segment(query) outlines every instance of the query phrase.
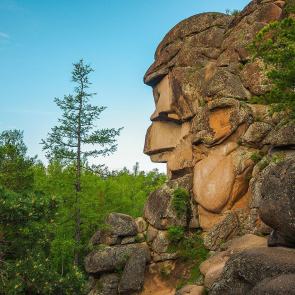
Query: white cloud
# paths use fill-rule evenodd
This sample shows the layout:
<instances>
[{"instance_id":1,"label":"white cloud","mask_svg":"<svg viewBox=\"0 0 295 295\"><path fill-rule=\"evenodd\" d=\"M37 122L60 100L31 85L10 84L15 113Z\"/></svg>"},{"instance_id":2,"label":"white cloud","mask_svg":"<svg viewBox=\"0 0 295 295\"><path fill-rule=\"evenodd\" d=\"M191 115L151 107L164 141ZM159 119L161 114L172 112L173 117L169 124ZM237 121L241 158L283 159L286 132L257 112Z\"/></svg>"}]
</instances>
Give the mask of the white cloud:
<instances>
[{"instance_id":1,"label":"white cloud","mask_svg":"<svg viewBox=\"0 0 295 295\"><path fill-rule=\"evenodd\" d=\"M8 38L11 37L7 34L0 32L0 36L3 37Z\"/></svg>"}]
</instances>

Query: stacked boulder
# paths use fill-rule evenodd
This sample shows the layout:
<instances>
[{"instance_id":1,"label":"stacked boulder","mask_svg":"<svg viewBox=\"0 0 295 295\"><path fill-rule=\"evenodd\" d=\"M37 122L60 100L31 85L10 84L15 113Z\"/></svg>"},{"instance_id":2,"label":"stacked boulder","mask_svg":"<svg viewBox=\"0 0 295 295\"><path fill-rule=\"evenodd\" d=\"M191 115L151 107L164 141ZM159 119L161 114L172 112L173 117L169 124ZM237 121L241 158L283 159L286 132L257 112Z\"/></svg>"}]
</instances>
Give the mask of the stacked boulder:
<instances>
[{"instance_id":1,"label":"stacked boulder","mask_svg":"<svg viewBox=\"0 0 295 295\"><path fill-rule=\"evenodd\" d=\"M171 260L177 258L177 253L168 253L167 251L169 243L167 236L167 231L170 226L178 226L184 228L194 229L199 228L197 209L192 197L193 181L193 177L192 173L174 180L171 180L154 191L149 197L145 204L143 212L145 217L149 224L147 230L147 242L151 245L151 249L153 264L162 261ZM174 195L174 189L181 188L190 194L191 198L190 203L190 207L186 214L178 215L175 207L172 203Z\"/></svg>"},{"instance_id":2,"label":"stacked boulder","mask_svg":"<svg viewBox=\"0 0 295 295\"><path fill-rule=\"evenodd\" d=\"M91 277L89 283L91 290L89 295L106 295L129 294L140 290L143 285L145 268L147 263L150 263L150 252L144 238L144 233L146 226L146 222L141 218L134 219L130 216L118 213L110 213L106 218L104 222L108 227L108 229L99 231L91 238L90 243L97 248L88 254L84 261L85 270Z\"/></svg>"}]
</instances>

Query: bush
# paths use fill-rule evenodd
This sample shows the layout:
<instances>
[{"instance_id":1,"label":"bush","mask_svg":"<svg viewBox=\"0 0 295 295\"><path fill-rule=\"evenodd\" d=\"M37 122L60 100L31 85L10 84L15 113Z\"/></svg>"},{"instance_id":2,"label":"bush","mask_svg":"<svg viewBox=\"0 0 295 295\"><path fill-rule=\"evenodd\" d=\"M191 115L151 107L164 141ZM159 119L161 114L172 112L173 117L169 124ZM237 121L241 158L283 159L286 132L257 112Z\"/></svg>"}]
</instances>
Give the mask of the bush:
<instances>
[{"instance_id":1,"label":"bush","mask_svg":"<svg viewBox=\"0 0 295 295\"><path fill-rule=\"evenodd\" d=\"M175 207L176 211L177 217L180 218L182 214L187 214L185 213L189 212L190 206L190 196L188 193L188 192L181 188L178 188L173 192L174 196L172 200L172 205Z\"/></svg>"},{"instance_id":2,"label":"bush","mask_svg":"<svg viewBox=\"0 0 295 295\"><path fill-rule=\"evenodd\" d=\"M167 233L167 237L168 237L170 243L174 244L179 242L180 241L184 238L184 235L185 229L178 226L169 226Z\"/></svg>"}]
</instances>

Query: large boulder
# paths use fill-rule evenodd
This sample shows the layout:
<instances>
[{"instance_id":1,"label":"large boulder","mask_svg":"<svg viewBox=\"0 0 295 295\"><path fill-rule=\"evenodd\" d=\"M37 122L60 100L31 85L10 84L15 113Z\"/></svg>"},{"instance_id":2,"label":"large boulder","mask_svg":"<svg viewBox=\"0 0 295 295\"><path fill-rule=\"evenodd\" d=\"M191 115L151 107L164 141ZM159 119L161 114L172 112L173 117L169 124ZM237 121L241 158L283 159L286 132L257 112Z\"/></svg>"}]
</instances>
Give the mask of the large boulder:
<instances>
[{"instance_id":1,"label":"large boulder","mask_svg":"<svg viewBox=\"0 0 295 295\"><path fill-rule=\"evenodd\" d=\"M246 234L246 235L236 238L225 243L220 245L222 251L215 254L205 261L200 265L200 269L201 273L205 276L205 287L208 292L214 282L218 278L222 271L227 260L234 255L240 253L246 249L265 247L267 247L267 239L250 234Z\"/></svg>"},{"instance_id":2,"label":"large boulder","mask_svg":"<svg viewBox=\"0 0 295 295\"><path fill-rule=\"evenodd\" d=\"M115 271L117 266L123 268L130 257L133 255L134 251L138 250L139 248L143 248L146 252L146 260L150 262L150 256L148 248L141 244L129 244L125 245L122 245L110 247L102 248L98 250L95 250L89 253L84 260L85 271L89 274L100 274L104 272L108 272Z\"/></svg>"},{"instance_id":3,"label":"large boulder","mask_svg":"<svg viewBox=\"0 0 295 295\"><path fill-rule=\"evenodd\" d=\"M105 218L104 223L108 225L109 225L110 231L112 235L123 236L133 236L137 234L138 230L137 231L137 226L134 220L131 216L125 214L112 212Z\"/></svg>"},{"instance_id":4,"label":"large boulder","mask_svg":"<svg viewBox=\"0 0 295 295\"><path fill-rule=\"evenodd\" d=\"M270 294L281 295L292 295L294 294L295 286L295 275L293 274L288 275L286 274L287 275L282 275L275 278L269 278L265 279L254 287L249 294L250 295L266 295Z\"/></svg>"},{"instance_id":5,"label":"large boulder","mask_svg":"<svg viewBox=\"0 0 295 295\"><path fill-rule=\"evenodd\" d=\"M172 204L172 200L174 196L173 191L179 187L183 188L188 192L190 192L192 188L192 176L191 174L175 180L172 180L155 190L149 197L146 203L145 203L143 212L144 216L147 220L154 228L163 230L167 230L169 226L177 226L186 227L192 217L184 214L180 216L177 216L177 210ZM190 211L193 212L193 210Z\"/></svg>"},{"instance_id":6,"label":"large boulder","mask_svg":"<svg viewBox=\"0 0 295 295\"><path fill-rule=\"evenodd\" d=\"M118 295L118 290L119 280L120 282L119 274L114 273L112 274L105 274L99 279L99 283L98 284L96 283L93 289L87 294L90 295Z\"/></svg>"},{"instance_id":7,"label":"large boulder","mask_svg":"<svg viewBox=\"0 0 295 295\"><path fill-rule=\"evenodd\" d=\"M204 244L206 248L211 250L215 250L223 243L233 238L239 234L239 221L237 215L232 211L228 211L225 218L217 225L215 225L211 228L209 232L205 234L203 240L204 240Z\"/></svg>"},{"instance_id":8,"label":"large boulder","mask_svg":"<svg viewBox=\"0 0 295 295\"><path fill-rule=\"evenodd\" d=\"M141 290L144 280L144 275L146 264L147 257L146 253L146 249L139 247L134 251L132 255L128 260L125 266L118 288L119 293L122 294L129 294L132 292Z\"/></svg>"},{"instance_id":9,"label":"large boulder","mask_svg":"<svg viewBox=\"0 0 295 295\"><path fill-rule=\"evenodd\" d=\"M278 247L276 248L258 248L245 250L239 254L232 256L226 263L220 276L216 280L212 286L209 295L237 295L235 294L243 295L250 294L251 290L258 284L267 278L271 279L286 274L295 274L295 249L283 248Z\"/></svg>"},{"instance_id":10,"label":"large boulder","mask_svg":"<svg viewBox=\"0 0 295 295\"><path fill-rule=\"evenodd\" d=\"M204 294L203 291L204 288L201 286L191 285L187 285L189 286L186 286L177 291L174 295L202 295Z\"/></svg>"},{"instance_id":11,"label":"large boulder","mask_svg":"<svg viewBox=\"0 0 295 295\"><path fill-rule=\"evenodd\" d=\"M264 223L265 223L275 230L276 230L278 234L294 244L295 242L295 165L295 157L291 156L284 159L278 164L273 166L263 178L261 189L261 198L259 212L260 217ZM278 245L284 244L281 241ZM277 244L272 243L272 247Z\"/></svg>"}]
</instances>

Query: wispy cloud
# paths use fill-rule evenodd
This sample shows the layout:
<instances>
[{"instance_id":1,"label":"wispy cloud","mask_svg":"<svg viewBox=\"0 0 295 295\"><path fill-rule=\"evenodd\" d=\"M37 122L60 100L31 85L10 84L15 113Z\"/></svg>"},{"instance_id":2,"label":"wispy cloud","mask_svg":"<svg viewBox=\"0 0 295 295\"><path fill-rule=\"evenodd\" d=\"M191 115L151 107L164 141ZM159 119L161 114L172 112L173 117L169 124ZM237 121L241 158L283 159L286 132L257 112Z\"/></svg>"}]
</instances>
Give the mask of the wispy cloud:
<instances>
[{"instance_id":1,"label":"wispy cloud","mask_svg":"<svg viewBox=\"0 0 295 295\"><path fill-rule=\"evenodd\" d=\"M6 127L9 129L17 129L17 126L13 125L10 125Z\"/></svg>"},{"instance_id":2,"label":"wispy cloud","mask_svg":"<svg viewBox=\"0 0 295 295\"><path fill-rule=\"evenodd\" d=\"M9 38L10 36L9 35L2 32L0 32L0 36L2 37Z\"/></svg>"}]
</instances>

